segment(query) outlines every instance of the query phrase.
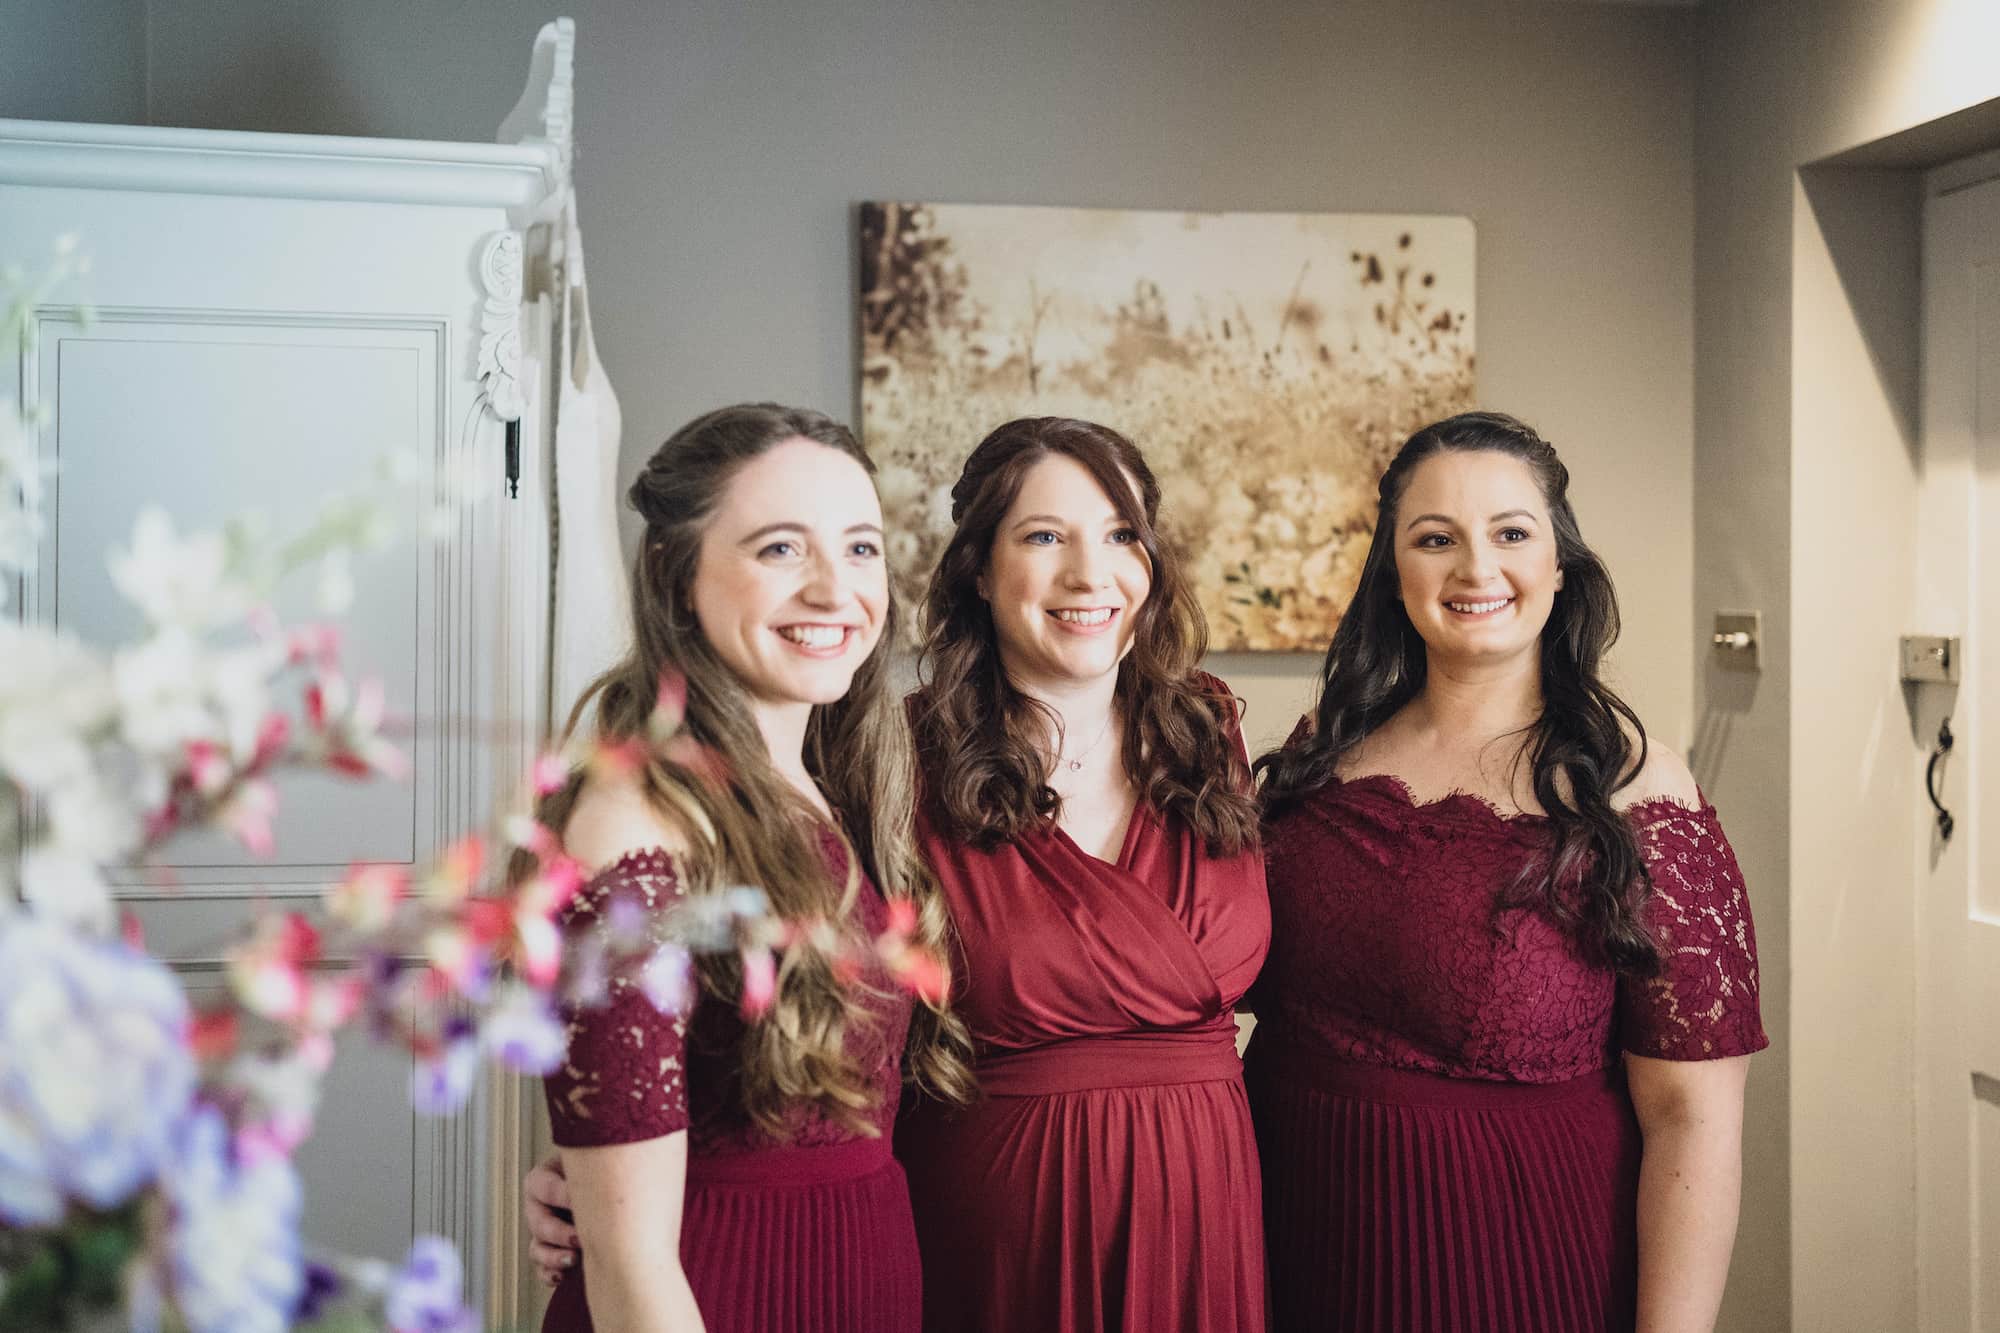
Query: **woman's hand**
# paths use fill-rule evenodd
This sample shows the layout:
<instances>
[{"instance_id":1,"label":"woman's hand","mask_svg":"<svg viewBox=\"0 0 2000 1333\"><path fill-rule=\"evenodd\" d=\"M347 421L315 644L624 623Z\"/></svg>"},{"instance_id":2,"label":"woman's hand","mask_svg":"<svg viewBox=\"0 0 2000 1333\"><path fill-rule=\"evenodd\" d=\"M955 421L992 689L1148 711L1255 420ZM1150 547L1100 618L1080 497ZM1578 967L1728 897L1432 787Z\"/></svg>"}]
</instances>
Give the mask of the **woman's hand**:
<instances>
[{"instance_id":1,"label":"woman's hand","mask_svg":"<svg viewBox=\"0 0 2000 1333\"><path fill-rule=\"evenodd\" d=\"M543 1284L554 1287L568 1269L575 1266L580 1253L579 1240L571 1219L571 1199L560 1155L552 1153L525 1176L523 1214L530 1237L530 1257Z\"/></svg>"}]
</instances>

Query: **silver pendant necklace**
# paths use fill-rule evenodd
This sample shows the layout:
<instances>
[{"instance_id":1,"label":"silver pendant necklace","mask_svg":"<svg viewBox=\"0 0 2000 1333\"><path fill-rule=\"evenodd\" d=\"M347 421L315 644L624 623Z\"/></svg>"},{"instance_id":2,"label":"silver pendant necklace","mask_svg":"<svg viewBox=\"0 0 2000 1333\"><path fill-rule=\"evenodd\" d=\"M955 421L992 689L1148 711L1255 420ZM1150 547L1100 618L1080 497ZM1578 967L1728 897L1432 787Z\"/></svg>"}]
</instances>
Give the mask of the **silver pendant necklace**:
<instances>
[{"instance_id":1,"label":"silver pendant necklace","mask_svg":"<svg viewBox=\"0 0 2000 1333\"><path fill-rule=\"evenodd\" d=\"M1112 719L1108 714L1104 724L1094 740L1075 756L1066 758L1058 756L1059 761L1072 773L1080 772L1083 767L1084 761L1103 741L1108 734Z\"/></svg>"}]
</instances>

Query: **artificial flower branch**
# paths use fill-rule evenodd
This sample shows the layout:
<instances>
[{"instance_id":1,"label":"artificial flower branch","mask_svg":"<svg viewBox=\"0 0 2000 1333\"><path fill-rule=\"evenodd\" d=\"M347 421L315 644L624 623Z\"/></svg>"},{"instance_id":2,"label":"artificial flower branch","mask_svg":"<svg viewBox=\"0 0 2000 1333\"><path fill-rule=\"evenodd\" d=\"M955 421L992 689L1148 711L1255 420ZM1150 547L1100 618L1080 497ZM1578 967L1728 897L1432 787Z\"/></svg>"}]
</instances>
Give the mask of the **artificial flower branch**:
<instances>
[{"instance_id":1,"label":"artificial flower branch","mask_svg":"<svg viewBox=\"0 0 2000 1333\"><path fill-rule=\"evenodd\" d=\"M463 1303L461 1264L447 1241L421 1237L401 1264L306 1257L298 1237L303 1197L292 1157L311 1132L338 1036L359 1029L414 1056L413 1105L435 1115L462 1108L487 1057L524 1073L548 1072L565 1056L565 1012L603 1001L614 979L628 979L666 1013L695 1004L694 955L731 952L741 959L739 1009L753 1023L768 1011L792 950L807 941L853 978L875 960L900 984L935 998L944 971L915 941L912 908L893 902L888 929L870 940L827 920L781 921L754 886L688 896L657 918L611 910L585 931L565 918L586 877L553 832L524 813L457 839L427 865L357 864L323 894L318 915L264 909L225 950L225 994L198 1009L115 904L105 872L136 869L171 884L159 856L179 836L223 829L259 858L275 852L280 775L312 771L364 782L405 778L410 763L392 740L382 684L349 674L332 620L285 628L270 605L281 582L315 569L320 615L338 617L354 599L353 556L392 541L419 469L393 465L283 542L254 519L184 535L157 509L139 514L128 546L109 555L112 582L143 622L135 640L106 649L44 626L0 618L0 984L0 1327L63 1326L109 1303L133 1330L299 1327L469 1333L479 1320ZM590 768L630 769L657 756L699 780L726 783L729 774L684 728L685 683L665 677L645 737L612 746L579 741L536 759L522 792L544 797ZM32 568L42 536L42 477L29 414L0 403L0 594ZM0 273L0 348L32 340L34 314L60 281L88 268L72 243L59 248L53 279ZM445 541L476 492L451 482L430 498L429 535Z\"/></svg>"}]
</instances>

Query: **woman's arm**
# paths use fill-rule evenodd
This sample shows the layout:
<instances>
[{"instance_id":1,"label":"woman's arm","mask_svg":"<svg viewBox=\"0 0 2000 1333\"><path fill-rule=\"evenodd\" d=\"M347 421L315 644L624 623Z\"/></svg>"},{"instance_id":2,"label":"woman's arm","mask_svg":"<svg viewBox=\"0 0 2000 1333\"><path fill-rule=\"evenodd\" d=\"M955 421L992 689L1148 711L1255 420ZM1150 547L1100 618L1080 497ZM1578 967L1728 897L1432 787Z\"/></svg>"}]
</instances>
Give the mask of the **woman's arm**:
<instances>
[{"instance_id":1,"label":"woman's arm","mask_svg":"<svg viewBox=\"0 0 2000 1333\"><path fill-rule=\"evenodd\" d=\"M683 1130L657 1139L612 1146L560 1150L577 1231L590 1260L586 1291L591 1320L595 1328L634 1333L698 1333L705 1328L680 1260L680 1235L687 1161L687 1133Z\"/></svg>"},{"instance_id":2,"label":"woman's arm","mask_svg":"<svg viewBox=\"0 0 2000 1333\"><path fill-rule=\"evenodd\" d=\"M1651 800L1637 833L1652 881L1646 920L1663 952L1659 976L1621 981L1621 1034L1628 1084L1643 1142L1637 1213L1639 1252L1638 1330L1646 1333L1712 1330L1722 1298L1737 1228L1741 1189L1744 1092L1750 1053L1768 1045L1759 1016L1754 929L1739 865L1684 761L1670 750L1651 742L1641 770L1612 799L1624 811Z\"/></svg>"},{"instance_id":3,"label":"woman's arm","mask_svg":"<svg viewBox=\"0 0 2000 1333\"><path fill-rule=\"evenodd\" d=\"M1723 1294L1737 1226L1742 1166L1741 1147L1747 1055L1699 1062L1625 1056L1629 1090L1644 1141L1638 1199L1638 1333L1706 1333L1713 1328Z\"/></svg>"},{"instance_id":4,"label":"woman's arm","mask_svg":"<svg viewBox=\"0 0 2000 1333\"><path fill-rule=\"evenodd\" d=\"M621 1126L612 1142L602 1132L578 1135L588 1145L558 1147L577 1240L589 1256L587 1299L593 1325L600 1330L639 1333L699 1333L705 1327L680 1261L680 1236L688 1158L684 1090L670 1099L672 1114L655 1114ZM685 838L662 818L635 780L591 777L562 831L568 854L599 873L634 849L659 848L673 855L685 850ZM573 1027L570 1062L595 1066L607 1078L623 1066L608 1062L624 1052L625 1028L636 1021L653 1024L649 1050L679 1052L683 1029L631 995L629 985L617 983L611 1003L582 1015ZM620 1003L646 1006L630 1017L615 1018Z\"/></svg>"}]
</instances>

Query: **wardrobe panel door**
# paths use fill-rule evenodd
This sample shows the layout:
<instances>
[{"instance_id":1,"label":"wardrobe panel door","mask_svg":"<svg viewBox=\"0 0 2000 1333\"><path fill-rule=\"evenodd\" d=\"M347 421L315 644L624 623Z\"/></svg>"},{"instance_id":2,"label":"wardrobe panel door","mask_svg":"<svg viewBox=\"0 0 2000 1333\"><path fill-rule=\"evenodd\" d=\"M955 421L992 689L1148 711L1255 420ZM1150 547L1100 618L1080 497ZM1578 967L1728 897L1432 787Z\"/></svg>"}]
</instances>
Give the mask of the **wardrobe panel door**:
<instances>
[{"instance_id":1,"label":"wardrobe panel door","mask_svg":"<svg viewBox=\"0 0 2000 1333\"><path fill-rule=\"evenodd\" d=\"M389 456L415 458L419 480L395 495L395 540L353 563L354 603L343 619L345 663L353 674L378 676L413 772L407 781L283 775L273 856L261 859L225 837L197 833L174 841L153 867L114 875L115 893L197 998L221 993L223 952L261 903L317 915L321 896L357 860L413 864L486 813L485 656L476 650L477 599L496 595L475 578L485 515L466 513L452 542L438 544L422 532L428 486L441 487L456 442L444 423L461 379L444 319L326 313L214 311L102 305L86 323L73 310L45 310L23 376L31 398L52 408L39 447L55 468L48 529L22 613L103 644L130 639L140 621L111 580L105 553L130 544L135 517L150 504L166 510L179 533L247 517L283 537L302 531L331 499L367 486ZM411 1057L355 1031L341 1037L312 1140L300 1151L308 1242L335 1251L398 1259L416 1232L442 1232L460 1240L477 1277L481 1264L481 1109L443 1120L420 1116L410 1107ZM323 618L311 572L281 588L273 608L287 625ZM297 698L273 700L296 715Z\"/></svg>"}]
</instances>

